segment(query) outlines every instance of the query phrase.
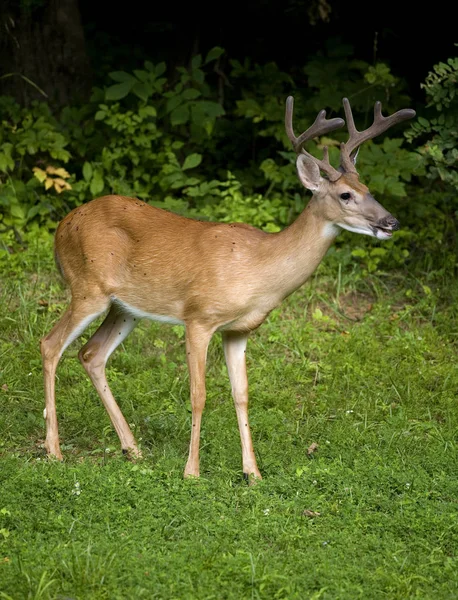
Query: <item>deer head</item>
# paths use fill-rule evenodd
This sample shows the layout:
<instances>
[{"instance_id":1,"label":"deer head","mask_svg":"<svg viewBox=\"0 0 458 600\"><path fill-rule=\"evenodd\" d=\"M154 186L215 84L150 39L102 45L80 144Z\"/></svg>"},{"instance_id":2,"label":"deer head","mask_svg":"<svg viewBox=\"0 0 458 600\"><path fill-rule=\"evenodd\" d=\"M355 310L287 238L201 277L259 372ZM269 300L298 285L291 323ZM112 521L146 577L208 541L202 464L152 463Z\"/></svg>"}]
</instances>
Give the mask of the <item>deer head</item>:
<instances>
[{"instance_id":1,"label":"deer head","mask_svg":"<svg viewBox=\"0 0 458 600\"><path fill-rule=\"evenodd\" d=\"M368 235L381 239L388 239L395 230L399 229L399 221L374 199L367 187L359 181L359 176L355 166L359 148L364 141L372 139L396 124L414 117L416 113L411 109L403 109L386 118L381 115L381 103L376 101L374 109L374 123L367 129L360 132L356 129L349 101L344 97L343 102L349 136L348 142L341 143L340 166L337 170L330 164L328 148L324 147L324 155L321 161L303 149L305 143L315 137L321 136L341 127L346 123L341 118L326 119L326 111L322 110L312 125L298 137L295 136L292 125L293 105L293 97L289 96L286 103L285 124L286 132L298 156L296 162L299 179L303 185L313 193L316 202L320 202L320 211L332 225L354 232ZM327 176L322 178L321 171Z\"/></svg>"}]
</instances>

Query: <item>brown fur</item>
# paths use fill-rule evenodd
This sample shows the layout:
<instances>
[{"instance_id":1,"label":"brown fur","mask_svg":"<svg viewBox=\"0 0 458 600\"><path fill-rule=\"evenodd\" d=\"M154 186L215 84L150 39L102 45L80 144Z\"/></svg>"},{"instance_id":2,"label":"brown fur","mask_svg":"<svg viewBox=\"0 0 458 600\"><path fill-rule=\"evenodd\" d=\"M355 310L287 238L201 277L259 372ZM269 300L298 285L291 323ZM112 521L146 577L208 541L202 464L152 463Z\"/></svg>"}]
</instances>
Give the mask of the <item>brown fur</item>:
<instances>
[{"instance_id":1,"label":"brown fur","mask_svg":"<svg viewBox=\"0 0 458 600\"><path fill-rule=\"evenodd\" d=\"M55 237L55 259L71 290L72 300L67 311L41 344L45 380L47 436L45 445L48 453L61 459L55 402L55 371L61 354L92 320L104 312L109 311L104 322L80 352L79 357L108 412L125 451L139 455L135 439L112 394L105 377L105 365L111 353L143 316L182 322L186 327L186 342L193 414L190 449L184 475L199 475L199 437L201 418L205 400L205 366L208 343L215 331L222 331L224 348L240 430L244 473L250 476L261 477L254 454L248 423L248 387L246 375L245 351L248 334L261 324L272 309L307 280L321 261L341 226L370 233L374 224L390 215L371 197L367 188L352 174L343 175L336 183L320 178L319 169L305 159L298 159L298 172L302 183L314 192L314 196L297 220L280 233L269 234L242 223L209 223L188 219L151 206L139 200L120 196L101 197L72 211L59 225ZM341 200L341 194L351 191L353 201L346 203Z\"/></svg>"}]
</instances>

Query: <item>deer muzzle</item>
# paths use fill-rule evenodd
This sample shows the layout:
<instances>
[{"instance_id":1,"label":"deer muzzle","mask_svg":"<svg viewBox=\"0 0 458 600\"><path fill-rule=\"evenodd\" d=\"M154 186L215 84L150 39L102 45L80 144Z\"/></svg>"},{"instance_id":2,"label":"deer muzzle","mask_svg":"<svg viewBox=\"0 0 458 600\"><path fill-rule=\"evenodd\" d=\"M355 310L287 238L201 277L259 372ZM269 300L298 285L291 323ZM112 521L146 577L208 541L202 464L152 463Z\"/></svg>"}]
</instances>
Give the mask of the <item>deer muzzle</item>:
<instances>
[{"instance_id":1,"label":"deer muzzle","mask_svg":"<svg viewBox=\"0 0 458 600\"><path fill-rule=\"evenodd\" d=\"M383 218L379 220L375 226L373 226L374 236L381 238L391 237L393 231L399 230L400 226L399 222L393 215L388 215Z\"/></svg>"}]
</instances>

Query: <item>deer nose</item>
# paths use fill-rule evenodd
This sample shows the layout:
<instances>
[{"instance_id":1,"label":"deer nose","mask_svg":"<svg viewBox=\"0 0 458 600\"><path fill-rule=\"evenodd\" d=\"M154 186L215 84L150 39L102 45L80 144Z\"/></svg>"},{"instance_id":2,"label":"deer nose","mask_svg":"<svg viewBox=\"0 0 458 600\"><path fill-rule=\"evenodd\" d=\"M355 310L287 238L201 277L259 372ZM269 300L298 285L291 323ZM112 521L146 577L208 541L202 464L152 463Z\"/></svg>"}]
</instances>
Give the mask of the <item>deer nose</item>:
<instances>
[{"instance_id":1,"label":"deer nose","mask_svg":"<svg viewBox=\"0 0 458 600\"><path fill-rule=\"evenodd\" d=\"M378 221L378 226L387 229L394 231L398 230L400 228L400 224L398 220L394 217L392 215L388 215Z\"/></svg>"}]
</instances>

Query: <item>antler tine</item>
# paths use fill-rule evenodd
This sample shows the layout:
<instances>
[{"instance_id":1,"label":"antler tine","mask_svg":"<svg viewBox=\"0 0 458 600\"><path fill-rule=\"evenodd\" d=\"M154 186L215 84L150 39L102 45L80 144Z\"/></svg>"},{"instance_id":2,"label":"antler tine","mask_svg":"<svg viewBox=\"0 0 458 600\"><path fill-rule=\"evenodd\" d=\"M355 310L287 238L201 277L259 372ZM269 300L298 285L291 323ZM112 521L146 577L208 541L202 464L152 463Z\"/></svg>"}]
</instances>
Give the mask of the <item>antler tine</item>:
<instances>
[{"instance_id":1,"label":"antler tine","mask_svg":"<svg viewBox=\"0 0 458 600\"><path fill-rule=\"evenodd\" d=\"M386 117L382 116L382 106L380 101L377 101L374 106L374 122L369 128L363 131L359 132L355 126L350 104L348 98L343 98L343 104L347 122L347 127L349 134L349 140L341 145L341 162L342 166L346 172L357 172L352 159L352 154L362 143L379 135L391 127L403 121L414 117L417 113L412 109L402 109L390 116Z\"/></svg>"},{"instance_id":2,"label":"antler tine","mask_svg":"<svg viewBox=\"0 0 458 600\"><path fill-rule=\"evenodd\" d=\"M314 138L328 133L345 125L345 120L338 118L326 119L326 110L320 110L313 124L304 132L298 138L294 133L292 122L294 101L293 97L289 96L286 101L285 120L285 129L296 153L302 153L317 163L321 170L326 173L331 181L335 181L343 174L330 164L329 159L329 155L327 147L324 148L324 155L323 160L320 160L310 154L303 149L303 145L308 141Z\"/></svg>"}]
</instances>

